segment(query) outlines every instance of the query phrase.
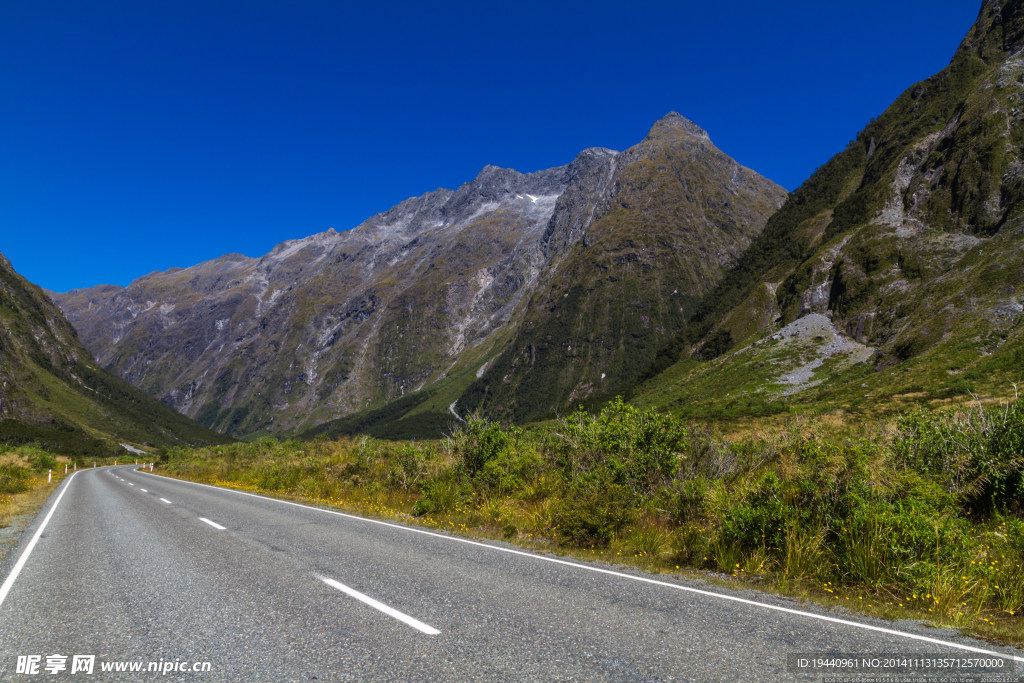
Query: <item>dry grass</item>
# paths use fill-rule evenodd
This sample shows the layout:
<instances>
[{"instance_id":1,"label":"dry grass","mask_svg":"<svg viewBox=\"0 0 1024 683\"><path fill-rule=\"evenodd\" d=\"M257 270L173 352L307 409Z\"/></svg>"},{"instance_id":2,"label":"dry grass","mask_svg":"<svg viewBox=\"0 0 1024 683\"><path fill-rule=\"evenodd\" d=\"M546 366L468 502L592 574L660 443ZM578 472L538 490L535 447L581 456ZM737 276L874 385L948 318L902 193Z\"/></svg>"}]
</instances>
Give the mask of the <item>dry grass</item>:
<instances>
[{"instance_id":1,"label":"dry grass","mask_svg":"<svg viewBox=\"0 0 1024 683\"><path fill-rule=\"evenodd\" d=\"M36 475L31 480L31 488L25 492L10 494L0 494L0 562L2 562L9 552L16 547L24 528L29 524L64 478L63 472L61 476L53 476L53 481L48 483L46 475Z\"/></svg>"}]
</instances>

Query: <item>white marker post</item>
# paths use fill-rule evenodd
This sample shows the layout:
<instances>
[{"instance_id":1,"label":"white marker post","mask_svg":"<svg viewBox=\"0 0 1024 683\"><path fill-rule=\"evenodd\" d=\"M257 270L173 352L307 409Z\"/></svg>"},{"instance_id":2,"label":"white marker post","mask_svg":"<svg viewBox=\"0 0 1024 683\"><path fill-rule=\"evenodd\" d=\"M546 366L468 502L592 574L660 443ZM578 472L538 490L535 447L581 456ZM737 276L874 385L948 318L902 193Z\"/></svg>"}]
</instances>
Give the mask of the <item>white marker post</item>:
<instances>
[{"instance_id":1,"label":"white marker post","mask_svg":"<svg viewBox=\"0 0 1024 683\"><path fill-rule=\"evenodd\" d=\"M68 465L66 462L65 467L65 474L69 473L68 472Z\"/></svg>"},{"instance_id":2,"label":"white marker post","mask_svg":"<svg viewBox=\"0 0 1024 683\"><path fill-rule=\"evenodd\" d=\"M48 482L49 484L52 480L52 469L48 470Z\"/></svg>"}]
</instances>

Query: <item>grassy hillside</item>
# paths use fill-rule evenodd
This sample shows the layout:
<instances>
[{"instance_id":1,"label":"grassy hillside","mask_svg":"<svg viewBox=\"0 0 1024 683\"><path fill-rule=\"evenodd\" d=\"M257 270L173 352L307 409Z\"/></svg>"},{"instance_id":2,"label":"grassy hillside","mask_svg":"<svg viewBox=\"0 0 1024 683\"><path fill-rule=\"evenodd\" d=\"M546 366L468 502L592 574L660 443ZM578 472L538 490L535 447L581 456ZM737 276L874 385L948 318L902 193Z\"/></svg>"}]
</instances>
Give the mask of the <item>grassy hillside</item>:
<instances>
[{"instance_id":1,"label":"grassy hillside","mask_svg":"<svg viewBox=\"0 0 1024 683\"><path fill-rule=\"evenodd\" d=\"M1024 95L1024 63L1016 56L1024 30L1022 3L1016 0L985 4L977 22L945 70L909 89L795 192L730 271L701 302L693 316L644 373L648 383L632 391L639 401L693 414L741 414L747 406L754 414L802 407L869 408L910 395L938 400L975 393L1005 398L1024 377L1020 362L1024 316L1024 204L1022 200L1024 127L1019 103ZM832 328L785 344L761 340L812 314L828 317ZM834 348L855 345L871 350L855 358Z\"/></svg>"},{"instance_id":2,"label":"grassy hillside","mask_svg":"<svg viewBox=\"0 0 1024 683\"><path fill-rule=\"evenodd\" d=\"M226 442L225 438L194 423L143 392L99 368L79 341L76 332L39 288L21 278L4 258L0 256L0 431L0 444L36 443L48 450L65 454L102 456L125 451L118 445L123 442L143 447L161 448L174 445L197 445Z\"/></svg>"}]
</instances>

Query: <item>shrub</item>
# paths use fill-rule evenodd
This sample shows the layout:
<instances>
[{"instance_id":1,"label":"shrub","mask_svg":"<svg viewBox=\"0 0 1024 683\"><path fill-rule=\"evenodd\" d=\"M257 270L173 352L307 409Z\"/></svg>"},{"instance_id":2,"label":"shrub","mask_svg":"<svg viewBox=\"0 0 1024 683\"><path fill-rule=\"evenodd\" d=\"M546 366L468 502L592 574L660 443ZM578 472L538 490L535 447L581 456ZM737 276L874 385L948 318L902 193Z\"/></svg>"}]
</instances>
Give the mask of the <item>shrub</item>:
<instances>
[{"instance_id":1,"label":"shrub","mask_svg":"<svg viewBox=\"0 0 1024 683\"><path fill-rule=\"evenodd\" d=\"M397 486L403 490L407 490L419 484L425 475L427 462L432 453L413 444L398 444L389 451L391 466L388 471L388 479L391 484Z\"/></svg>"},{"instance_id":2,"label":"shrub","mask_svg":"<svg viewBox=\"0 0 1024 683\"><path fill-rule=\"evenodd\" d=\"M463 470L469 477L474 477L483 469L486 464L500 456L511 444L511 436L502 430L499 424L472 415L466 424L458 427L450 439L450 445L459 455Z\"/></svg>"},{"instance_id":3,"label":"shrub","mask_svg":"<svg viewBox=\"0 0 1024 683\"><path fill-rule=\"evenodd\" d=\"M986 409L977 404L973 408L942 412L925 409L900 417L897 421L897 432L893 446L896 456L903 465L915 471L940 477L946 490L955 493L963 493L964 506L974 513L988 515L997 510L1020 509L1020 497L1024 490L1024 407L1018 401L1001 408Z\"/></svg>"},{"instance_id":4,"label":"shrub","mask_svg":"<svg viewBox=\"0 0 1024 683\"><path fill-rule=\"evenodd\" d=\"M560 420L552 447L565 474L571 480L596 472L605 473L614 482L629 489L635 496L653 493L659 484L671 479L676 473L683 458L688 444L686 428L678 419L651 409L642 410L624 403L620 396L605 406L597 416L591 415L581 408L569 416Z\"/></svg>"},{"instance_id":5,"label":"shrub","mask_svg":"<svg viewBox=\"0 0 1024 683\"><path fill-rule=\"evenodd\" d=\"M798 514L781 499L781 482L773 471L762 476L753 495L745 502L735 504L729 508L723 520L720 535L722 542L729 544L736 544L740 549L749 550L760 547L779 548L783 546L784 530L788 524L796 521Z\"/></svg>"},{"instance_id":6,"label":"shrub","mask_svg":"<svg viewBox=\"0 0 1024 683\"><path fill-rule=\"evenodd\" d=\"M705 513L705 501L712 487L711 482L702 477L696 477L676 484L674 493L673 516L677 522L695 521L703 518Z\"/></svg>"},{"instance_id":7,"label":"shrub","mask_svg":"<svg viewBox=\"0 0 1024 683\"><path fill-rule=\"evenodd\" d=\"M413 513L420 516L427 514L444 513L454 510L465 498L459 482L450 476L444 476L438 479L429 480L422 485L422 497L414 504Z\"/></svg>"},{"instance_id":8,"label":"shrub","mask_svg":"<svg viewBox=\"0 0 1024 683\"><path fill-rule=\"evenodd\" d=\"M830 568L826 560L826 549L824 543L824 529L817 527L804 527L795 525L786 527L783 533L784 537L784 547L780 564L781 579L785 581L803 579L801 578L828 575Z\"/></svg>"},{"instance_id":9,"label":"shrub","mask_svg":"<svg viewBox=\"0 0 1024 683\"><path fill-rule=\"evenodd\" d=\"M670 540L671 559L677 564L700 567L706 564L710 549L710 535L705 528L694 523L689 523L676 529Z\"/></svg>"},{"instance_id":10,"label":"shrub","mask_svg":"<svg viewBox=\"0 0 1024 683\"><path fill-rule=\"evenodd\" d=\"M32 463L33 468L39 471L46 471L57 467L57 461L53 456L47 453L40 453L33 458Z\"/></svg>"},{"instance_id":11,"label":"shrub","mask_svg":"<svg viewBox=\"0 0 1024 683\"><path fill-rule=\"evenodd\" d=\"M502 494L509 494L522 491L526 488L526 483L536 478L542 465L542 461L536 450L525 444L519 443L516 448L504 448L495 456L487 461L478 475L478 479L486 487Z\"/></svg>"},{"instance_id":12,"label":"shrub","mask_svg":"<svg viewBox=\"0 0 1024 683\"><path fill-rule=\"evenodd\" d=\"M0 464L0 494L12 494L25 492L31 488L30 479L30 473L26 468L12 464Z\"/></svg>"},{"instance_id":13,"label":"shrub","mask_svg":"<svg viewBox=\"0 0 1024 683\"><path fill-rule=\"evenodd\" d=\"M648 557L657 558L669 542L669 534L661 528L655 526L636 530L632 535L630 539L630 547L637 553Z\"/></svg>"},{"instance_id":14,"label":"shrub","mask_svg":"<svg viewBox=\"0 0 1024 683\"><path fill-rule=\"evenodd\" d=\"M612 482L576 483L556 505L552 520L563 543L583 547L592 545L604 547L633 519L633 509L630 503L630 494L622 485Z\"/></svg>"},{"instance_id":15,"label":"shrub","mask_svg":"<svg viewBox=\"0 0 1024 683\"><path fill-rule=\"evenodd\" d=\"M1022 504L1021 497L1024 492L1024 405L1017 401L1001 411L996 411L995 423L987 443L987 458L976 464L977 474L983 483L977 495L979 499L989 501L993 507L1004 509L1014 507L1019 511Z\"/></svg>"},{"instance_id":16,"label":"shrub","mask_svg":"<svg viewBox=\"0 0 1024 683\"><path fill-rule=\"evenodd\" d=\"M939 476L947 490L958 493L964 491L971 482L972 461L976 460L985 448L985 427L983 421L984 413L976 411L972 413L962 411L942 412L921 408L915 412L898 416L893 449L900 465L917 472Z\"/></svg>"}]
</instances>

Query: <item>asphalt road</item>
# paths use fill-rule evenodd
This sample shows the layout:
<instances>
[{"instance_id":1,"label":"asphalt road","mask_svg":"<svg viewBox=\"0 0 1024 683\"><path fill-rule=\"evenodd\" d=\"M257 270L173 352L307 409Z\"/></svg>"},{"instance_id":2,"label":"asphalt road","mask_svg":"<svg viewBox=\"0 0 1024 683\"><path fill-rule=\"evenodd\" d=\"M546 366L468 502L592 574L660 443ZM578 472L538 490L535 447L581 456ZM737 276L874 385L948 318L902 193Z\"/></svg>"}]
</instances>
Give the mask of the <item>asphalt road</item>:
<instances>
[{"instance_id":1,"label":"asphalt road","mask_svg":"<svg viewBox=\"0 0 1024 683\"><path fill-rule=\"evenodd\" d=\"M502 544L484 544L433 532L156 476L123 467L83 470L62 484L0 568L7 580L0 591L0 679L153 680L166 677L208 681L445 680L776 680L802 676L787 667L788 655L991 657L965 647L1010 654L1002 663L1024 674L1024 653L961 637L952 631L854 617L752 592L735 593L702 584L529 553ZM119 662L156 663L158 668L209 665L206 672L103 673L100 665ZM94 655L93 675L70 673L73 655ZM39 656L39 674L18 674L19 657ZM65 669L53 677L44 670L49 655L65 656Z\"/></svg>"}]
</instances>

